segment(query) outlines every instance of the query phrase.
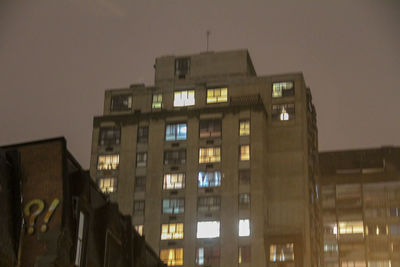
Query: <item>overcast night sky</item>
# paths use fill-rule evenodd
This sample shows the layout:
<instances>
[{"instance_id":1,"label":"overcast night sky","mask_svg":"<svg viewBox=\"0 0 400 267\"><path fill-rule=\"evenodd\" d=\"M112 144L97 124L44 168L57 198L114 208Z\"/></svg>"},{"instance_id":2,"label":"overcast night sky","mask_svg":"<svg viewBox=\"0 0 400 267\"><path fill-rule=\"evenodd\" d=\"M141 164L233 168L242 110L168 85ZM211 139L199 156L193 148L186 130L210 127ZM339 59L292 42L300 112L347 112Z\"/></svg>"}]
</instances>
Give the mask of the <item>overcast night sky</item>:
<instances>
[{"instance_id":1,"label":"overcast night sky","mask_svg":"<svg viewBox=\"0 0 400 267\"><path fill-rule=\"evenodd\" d=\"M319 146L321 151L356 148L379 147L383 145L400 145L400 1L341 0L329 1L243 1L231 0L217 1L87 0L43 1L21 0L0 0L0 145L23 142L65 135L69 149L84 168L88 168L91 143L92 118L102 114L104 89L127 87L133 83L153 84L154 72L153 66L155 58L162 55L199 53L206 50L206 31L210 29L210 50L217 51L248 48L258 75L264 75L302 71L311 90L316 107L319 133Z\"/></svg>"}]
</instances>

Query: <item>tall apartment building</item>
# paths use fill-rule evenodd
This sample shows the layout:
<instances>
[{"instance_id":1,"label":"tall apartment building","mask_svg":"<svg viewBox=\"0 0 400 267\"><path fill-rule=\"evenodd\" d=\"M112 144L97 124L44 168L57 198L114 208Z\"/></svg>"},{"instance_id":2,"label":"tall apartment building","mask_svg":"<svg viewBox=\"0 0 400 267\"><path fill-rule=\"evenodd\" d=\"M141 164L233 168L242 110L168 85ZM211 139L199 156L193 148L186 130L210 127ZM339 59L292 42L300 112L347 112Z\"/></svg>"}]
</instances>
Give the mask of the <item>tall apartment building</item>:
<instances>
[{"instance_id":1,"label":"tall apartment building","mask_svg":"<svg viewBox=\"0 0 400 267\"><path fill-rule=\"evenodd\" d=\"M400 267L400 147L384 147L379 149L371 149L328 152L320 153L319 163L320 167L321 195L323 214L325 267Z\"/></svg>"},{"instance_id":2,"label":"tall apartment building","mask_svg":"<svg viewBox=\"0 0 400 267\"><path fill-rule=\"evenodd\" d=\"M183 56L165 56L157 58L155 64L155 86L135 84L127 88L106 90L103 115L94 118L90 173L102 190L110 194L110 199L118 203L122 212L133 216L133 225L145 235L146 240L169 266L247 266L301 267L318 266L322 261L322 244L319 220L318 192L318 159L316 115L309 89L306 85L302 73L295 73L267 76L257 76L247 50L222 52L212 52Z\"/></svg>"}]
</instances>

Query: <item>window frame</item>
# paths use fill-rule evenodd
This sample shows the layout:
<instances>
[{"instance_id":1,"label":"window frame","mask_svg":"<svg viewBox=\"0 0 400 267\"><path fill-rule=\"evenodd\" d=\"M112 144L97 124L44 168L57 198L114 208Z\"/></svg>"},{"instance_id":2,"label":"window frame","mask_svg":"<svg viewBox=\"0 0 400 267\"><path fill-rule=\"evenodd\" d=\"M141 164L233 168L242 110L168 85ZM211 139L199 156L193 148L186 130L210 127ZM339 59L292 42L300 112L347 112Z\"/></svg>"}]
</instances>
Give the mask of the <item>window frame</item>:
<instances>
[{"instance_id":1,"label":"window frame","mask_svg":"<svg viewBox=\"0 0 400 267\"><path fill-rule=\"evenodd\" d=\"M198 196L197 201L197 212L206 213L212 212L216 212L220 211L221 207L221 197L219 196L214 195L212 196Z\"/></svg>"},{"instance_id":2,"label":"window frame","mask_svg":"<svg viewBox=\"0 0 400 267\"><path fill-rule=\"evenodd\" d=\"M144 216L145 212L145 200L140 200L141 199L137 200L134 200L133 211L133 216ZM140 208L141 207L143 208L138 209L136 208L136 204L138 204Z\"/></svg>"},{"instance_id":3,"label":"window frame","mask_svg":"<svg viewBox=\"0 0 400 267\"><path fill-rule=\"evenodd\" d=\"M238 237L247 237L251 236L251 222L250 218L239 218L238 223ZM241 228L244 227L246 228Z\"/></svg>"},{"instance_id":4,"label":"window frame","mask_svg":"<svg viewBox=\"0 0 400 267\"><path fill-rule=\"evenodd\" d=\"M213 220L205 221L201 220L203 221L197 221L196 234L196 239L211 239L220 238L221 234L221 224L219 220ZM199 227L200 225L204 225L205 228L207 228L208 236L199 235L200 233L199 234ZM211 235L210 230L210 225L211 223L215 223L218 225L218 229L217 234L212 233ZM202 231L204 231L205 230L202 228L203 230L200 229ZM208 227L207 225L208 223Z\"/></svg>"},{"instance_id":5,"label":"window frame","mask_svg":"<svg viewBox=\"0 0 400 267\"><path fill-rule=\"evenodd\" d=\"M199 156L198 163L201 164L213 163L217 163L221 162L222 158L221 160L222 155L221 150L222 150L221 146L213 146L211 147L200 147L199 150ZM212 150L212 152L210 155L209 151ZM202 158L203 153L205 156Z\"/></svg>"},{"instance_id":6,"label":"window frame","mask_svg":"<svg viewBox=\"0 0 400 267\"><path fill-rule=\"evenodd\" d=\"M133 106L133 99L132 94L119 94L117 95L111 95L110 100L110 112L116 112L131 111ZM120 107L116 108L114 102L115 99L119 98L118 100L123 102L122 98L127 97L128 99L127 108L122 108ZM117 103L117 105L122 105L119 103Z\"/></svg>"},{"instance_id":7,"label":"window frame","mask_svg":"<svg viewBox=\"0 0 400 267\"><path fill-rule=\"evenodd\" d=\"M250 161L251 157L251 149L250 144L242 144L244 145L239 145L239 161L246 161L244 162ZM248 153L245 153L247 151L244 151L244 153L243 154L243 149L244 150L248 150ZM247 149L246 148L247 146Z\"/></svg>"},{"instance_id":8,"label":"window frame","mask_svg":"<svg viewBox=\"0 0 400 267\"><path fill-rule=\"evenodd\" d=\"M222 134L222 120L220 119L209 119L205 120L200 120L199 123L199 138L201 139L220 138L221 138ZM208 127L203 127L206 126Z\"/></svg>"},{"instance_id":9,"label":"window frame","mask_svg":"<svg viewBox=\"0 0 400 267\"><path fill-rule=\"evenodd\" d=\"M175 108L179 108L193 106L195 105L196 96L195 91L194 89L188 89L186 90L180 90L174 91L173 107ZM185 92L186 94L186 99L182 98L182 94ZM179 95L179 99L180 97L182 103L179 102L177 98L177 95ZM193 98L190 96L193 95Z\"/></svg>"},{"instance_id":10,"label":"window frame","mask_svg":"<svg viewBox=\"0 0 400 267\"><path fill-rule=\"evenodd\" d=\"M118 182L116 177L101 177L97 179L97 184L100 190L103 194L110 194L115 193L117 192ZM111 186L103 188L105 189L104 191L101 185L102 181L104 186L105 179L106 180L110 180L110 185ZM111 190L107 189L109 188L113 189Z\"/></svg>"},{"instance_id":11,"label":"window frame","mask_svg":"<svg viewBox=\"0 0 400 267\"><path fill-rule=\"evenodd\" d=\"M163 198L161 201L162 214L171 215L184 214L185 210L185 199L183 198ZM167 208L167 209L171 209L171 213L167 213L164 208L164 201L165 201L167 200L169 201L169 205ZM174 206L171 207L171 202L172 200L176 201L178 204L182 203L182 205ZM176 208L178 208L177 212L175 212Z\"/></svg>"},{"instance_id":12,"label":"window frame","mask_svg":"<svg viewBox=\"0 0 400 267\"><path fill-rule=\"evenodd\" d=\"M160 250L160 259L165 265L170 266L182 266L183 264L184 249L182 248L163 248L161 249ZM171 255L171 251L174 251L173 254L174 257L171 259L168 257ZM167 256L167 262L165 261L164 254L168 255ZM176 255L178 255L183 257L177 258ZM179 250L179 255L178 253Z\"/></svg>"},{"instance_id":13,"label":"window frame","mask_svg":"<svg viewBox=\"0 0 400 267\"><path fill-rule=\"evenodd\" d=\"M134 187L134 192L146 192L146 176L135 176ZM143 181L144 179L144 183L138 183L138 181Z\"/></svg>"},{"instance_id":14,"label":"window frame","mask_svg":"<svg viewBox=\"0 0 400 267\"><path fill-rule=\"evenodd\" d=\"M117 170L119 169L120 159L120 155L117 153L113 153L115 154L100 154L97 156L97 160L96 169L98 171ZM108 166L108 167L106 167L98 168L102 165L98 165L100 164L100 159L101 157L105 157L104 165ZM107 164L107 157L111 157L111 162L110 160ZM114 155L115 156L117 160L113 159ZM112 166L115 165L115 167L109 167L110 166ZM118 163L115 163L116 162Z\"/></svg>"},{"instance_id":15,"label":"window frame","mask_svg":"<svg viewBox=\"0 0 400 267\"><path fill-rule=\"evenodd\" d=\"M163 178L163 183L162 188L164 191L171 190L178 190L185 189L185 179L186 173L184 172L180 172L176 173L164 173ZM172 177L170 178L171 180L174 179L172 176L176 175L177 177L175 178L178 182L174 183L174 185L175 186L171 187L166 186L166 179L168 175ZM180 185L181 183L180 187L177 187L176 184L179 184L179 178L180 180L181 178Z\"/></svg>"},{"instance_id":16,"label":"window frame","mask_svg":"<svg viewBox=\"0 0 400 267\"><path fill-rule=\"evenodd\" d=\"M177 222L175 223L171 223L161 224L161 232L160 240L179 240L184 239L184 223L182 222ZM173 232L171 232L171 226L173 226L175 227L175 231ZM164 226L168 227L167 228L167 232L164 232Z\"/></svg>"},{"instance_id":17,"label":"window frame","mask_svg":"<svg viewBox=\"0 0 400 267\"><path fill-rule=\"evenodd\" d=\"M271 108L272 108L271 113L271 120L274 121L282 122L289 121L294 121L296 117L295 114L295 103L283 103L281 104L273 104ZM286 112L287 113L283 113L283 108ZM286 116L282 114L287 114L287 118Z\"/></svg>"},{"instance_id":18,"label":"window frame","mask_svg":"<svg viewBox=\"0 0 400 267\"><path fill-rule=\"evenodd\" d=\"M186 149L180 149L176 150L164 150L164 160L163 158L164 165L179 165L186 164L186 158L187 156ZM178 156L177 158L168 159L168 162L166 155L170 155L168 154L174 155L175 152L176 154L177 152ZM183 155L184 155L184 157L180 157Z\"/></svg>"},{"instance_id":19,"label":"window frame","mask_svg":"<svg viewBox=\"0 0 400 267\"><path fill-rule=\"evenodd\" d=\"M197 177L198 175L197 182L198 180L197 184L198 188L209 188L220 187L222 182L222 175L221 171L199 171ZM203 182L201 182L200 181L200 176L202 172L205 175L201 177L204 177ZM212 173L212 174L213 180L212 178L213 183L210 182L212 181L208 178L210 173ZM204 182L207 179L207 181L208 186L202 186L199 184L204 184L207 182ZM216 176L218 176L217 173L219 174L219 178L216 179ZM218 183L215 182L218 181ZM212 184L214 185L211 185Z\"/></svg>"},{"instance_id":20,"label":"window frame","mask_svg":"<svg viewBox=\"0 0 400 267\"><path fill-rule=\"evenodd\" d=\"M164 140L167 142L174 142L185 141L187 140L187 128L188 130L187 122L176 122L172 123L169 123L165 125L165 129L164 133L165 135ZM181 134L179 134L183 132L182 129L186 128L186 132L184 132L185 134L183 139L177 137L181 136ZM171 129L172 126L173 134L169 134L168 132L170 128ZM166 139L170 137L167 136L173 136L173 139Z\"/></svg>"},{"instance_id":21,"label":"window frame","mask_svg":"<svg viewBox=\"0 0 400 267\"><path fill-rule=\"evenodd\" d=\"M136 168L145 167L147 167L148 154L145 150L144 152L137 152L136 155ZM142 159L143 157L144 159L144 160Z\"/></svg>"},{"instance_id":22,"label":"window frame","mask_svg":"<svg viewBox=\"0 0 400 267\"><path fill-rule=\"evenodd\" d=\"M229 99L228 92L228 87L218 87L216 88L207 88L206 95L206 104L213 104L228 103ZM227 92L225 93L227 94L223 94L223 91ZM219 92L218 96L217 94L216 96L216 92ZM212 92L212 97L211 95ZM215 102L214 100L215 98Z\"/></svg>"},{"instance_id":23,"label":"window frame","mask_svg":"<svg viewBox=\"0 0 400 267\"><path fill-rule=\"evenodd\" d=\"M278 81L272 82L271 88L271 95L273 99L287 97L294 96L295 94L295 82L292 80L286 80L284 81ZM280 95L276 95L274 89L274 85L276 84L280 84L281 86L280 91ZM291 88L289 89L285 89L283 85L284 84L288 84L291 83Z\"/></svg>"},{"instance_id":24,"label":"window frame","mask_svg":"<svg viewBox=\"0 0 400 267\"><path fill-rule=\"evenodd\" d=\"M152 94L152 109L162 109L163 105L163 94L161 93L155 93L157 94Z\"/></svg>"},{"instance_id":25,"label":"window frame","mask_svg":"<svg viewBox=\"0 0 400 267\"><path fill-rule=\"evenodd\" d=\"M149 126L147 125L145 126L139 126L137 129L137 143L140 144L147 144L149 140Z\"/></svg>"},{"instance_id":26,"label":"window frame","mask_svg":"<svg viewBox=\"0 0 400 267\"><path fill-rule=\"evenodd\" d=\"M191 57L180 57L179 58L175 58L175 65L174 74L180 79L182 79L186 77L186 75L190 74Z\"/></svg>"},{"instance_id":27,"label":"window frame","mask_svg":"<svg viewBox=\"0 0 400 267\"><path fill-rule=\"evenodd\" d=\"M250 119L242 119L240 120L239 121L239 136L250 136L251 134L251 123ZM247 127L243 127L242 129L242 124L247 124Z\"/></svg>"},{"instance_id":28,"label":"window frame","mask_svg":"<svg viewBox=\"0 0 400 267\"><path fill-rule=\"evenodd\" d=\"M101 146L109 146L120 145L121 141L121 127L113 126L109 126L111 127L101 127L99 128L98 145ZM107 133L111 131L112 133L113 131L112 138L101 138L104 136L102 135L107 136ZM117 132L117 134L114 133Z\"/></svg>"}]
</instances>

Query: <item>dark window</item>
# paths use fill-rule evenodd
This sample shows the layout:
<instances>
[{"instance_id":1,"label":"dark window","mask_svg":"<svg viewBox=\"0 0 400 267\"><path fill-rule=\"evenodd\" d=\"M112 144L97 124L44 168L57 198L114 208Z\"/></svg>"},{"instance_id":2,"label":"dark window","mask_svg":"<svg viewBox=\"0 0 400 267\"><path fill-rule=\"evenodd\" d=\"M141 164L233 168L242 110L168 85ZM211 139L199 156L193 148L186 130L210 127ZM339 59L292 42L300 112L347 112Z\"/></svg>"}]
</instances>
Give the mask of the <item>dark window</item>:
<instances>
[{"instance_id":1,"label":"dark window","mask_svg":"<svg viewBox=\"0 0 400 267\"><path fill-rule=\"evenodd\" d=\"M162 206L163 206L162 209L163 214L179 214L184 212L184 199L163 199Z\"/></svg>"},{"instance_id":2,"label":"dark window","mask_svg":"<svg viewBox=\"0 0 400 267\"><path fill-rule=\"evenodd\" d=\"M180 78L185 78L185 77L190 71L190 58L177 58L175 61L175 75L179 77Z\"/></svg>"},{"instance_id":3,"label":"dark window","mask_svg":"<svg viewBox=\"0 0 400 267\"><path fill-rule=\"evenodd\" d=\"M244 194L239 194L239 208L250 208L250 194L246 193L242 193Z\"/></svg>"},{"instance_id":4,"label":"dark window","mask_svg":"<svg viewBox=\"0 0 400 267\"><path fill-rule=\"evenodd\" d=\"M182 150L177 150L165 151L164 154L164 164L167 165L173 165L184 164L186 161L186 150L184 149Z\"/></svg>"},{"instance_id":5,"label":"dark window","mask_svg":"<svg viewBox=\"0 0 400 267\"><path fill-rule=\"evenodd\" d=\"M221 125L221 120L202 120L204 121L200 121L200 138L220 137L221 135L222 128Z\"/></svg>"},{"instance_id":6,"label":"dark window","mask_svg":"<svg viewBox=\"0 0 400 267\"><path fill-rule=\"evenodd\" d=\"M145 192L146 188L146 177L142 176L138 176L140 177L136 177L135 180L134 191L137 192Z\"/></svg>"},{"instance_id":7,"label":"dark window","mask_svg":"<svg viewBox=\"0 0 400 267\"><path fill-rule=\"evenodd\" d=\"M239 170L239 184L246 185L246 184L250 184L250 170Z\"/></svg>"},{"instance_id":8,"label":"dark window","mask_svg":"<svg viewBox=\"0 0 400 267\"><path fill-rule=\"evenodd\" d=\"M197 265L206 266L219 266L220 256L220 251L219 247L198 247L196 251L196 263Z\"/></svg>"},{"instance_id":9,"label":"dark window","mask_svg":"<svg viewBox=\"0 0 400 267\"><path fill-rule=\"evenodd\" d=\"M145 207L145 201L143 200L135 200L134 203L134 215L144 215Z\"/></svg>"},{"instance_id":10,"label":"dark window","mask_svg":"<svg viewBox=\"0 0 400 267\"><path fill-rule=\"evenodd\" d=\"M249 263L251 258L251 251L250 246L243 246L239 247L239 264L244 263Z\"/></svg>"},{"instance_id":11,"label":"dark window","mask_svg":"<svg viewBox=\"0 0 400 267\"><path fill-rule=\"evenodd\" d=\"M139 152L137 153L136 162L136 166L139 167L145 167L147 164L147 152Z\"/></svg>"},{"instance_id":12,"label":"dark window","mask_svg":"<svg viewBox=\"0 0 400 267\"><path fill-rule=\"evenodd\" d=\"M100 127L99 140L99 145L104 146L118 145L120 144L121 136L121 131L119 127L102 127L101 129Z\"/></svg>"},{"instance_id":13,"label":"dark window","mask_svg":"<svg viewBox=\"0 0 400 267\"><path fill-rule=\"evenodd\" d=\"M124 111L131 110L132 106L132 96L130 95L115 95L117 96L112 96L111 101L111 111Z\"/></svg>"},{"instance_id":14,"label":"dark window","mask_svg":"<svg viewBox=\"0 0 400 267\"><path fill-rule=\"evenodd\" d=\"M199 197L198 200L198 212L210 212L219 211L220 209L220 197L216 196L209 196L207 197Z\"/></svg>"},{"instance_id":15,"label":"dark window","mask_svg":"<svg viewBox=\"0 0 400 267\"><path fill-rule=\"evenodd\" d=\"M149 130L148 126L143 126L138 128L137 143L148 143L148 140Z\"/></svg>"},{"instance_id":16,"label":"dark window","mask_svg":"<svg viewBox=\"0 0 400 267\"><path fill-rule=\"evenodd\" d=\"M272 120L277 121L282 121L293 120L295 116L295 105L291 103L287 103L289 104L272 105Z\"/></svg>"}]
</instances>

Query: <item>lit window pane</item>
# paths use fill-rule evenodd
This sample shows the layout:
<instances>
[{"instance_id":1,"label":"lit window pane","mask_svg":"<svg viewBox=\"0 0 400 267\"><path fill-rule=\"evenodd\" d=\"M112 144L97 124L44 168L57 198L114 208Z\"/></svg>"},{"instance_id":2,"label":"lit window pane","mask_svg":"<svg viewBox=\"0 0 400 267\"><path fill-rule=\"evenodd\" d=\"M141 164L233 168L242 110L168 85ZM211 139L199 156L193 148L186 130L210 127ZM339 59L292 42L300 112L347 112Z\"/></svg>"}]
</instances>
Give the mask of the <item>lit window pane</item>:
<instances>
[{"instance_id":1,"label":"lit window pane","mask_svg":"<svg viewBox=\"0 0 400 267\"><path fill-rule=\"evenodd\" d=\"M249 236L250 234L250 220L248 219L240 219L239 222L239 235L240 237Z\"/></svg>"},{"instance_id":2,"label":"lit window pane","mask_svg":"<svg viewBox=\"0 0 400 267\"><path fill-rule=\"evenodd\" d=\"M117 182L116 178L102 178L98 179L98 185L100 189L103 193L108 194L115 192L117 187Z\"/></svg>"},{"instance_id":3,"label":"lit window pane","mask_svg":"<svg viewBox=\"0 0 400 267\"><path fill-rule=\"evenodd\" d=\"M290 96L294 95L294 86L293 82L289 81L285 81L287 82L277 82L273 83L272 88L272 97L274 98L278 98L286 96Z\"/></svg>"},{"instance_id":4,"label":"lit window pane","mask_svg":"<svg viewBox=\"0 0 400 267\"><path fill-rule=\"evenodd\" d=\"M160 258L163 262L169 266L176 266L183 265L183 248L172 248L170 249L161 249L160 254Z\"/></svg>"},{"instance_id":5,"label":"lit window pane","mask_svg":"<svg viewBox=\"0 0 400 267\"><path fill-rule=\"evenodd\" d=\"M161 109L162 107L162 94L155 94L153 95L152 108L155 109Z\"/></svg>"},{"instance_id":6,"label":"lit window pane","mask_svg":"<svg viewBox=\"0 0 400 267\"><path fill-rule=\"evenodd\" d=\"M272 105L272 114L271 114L273 122L274 121L284 121L293 120L295 115L295 108L294 104L290 104L284 104L276 105Z\"/></svg>"},{"instance_id":7,"label":"lit window pane","mask_svg":"<svg viewBox=\"0 0 400 267\"><path fill-rule=\"evenodd\" d=\"M339 234L362 234L364 233L364 229L363 222L361 221L349 221L345 222L339 222Z\"/></svg>"},{"instance_id":8,"label":"lit window pane","mask_svg":"<svg viewBox=\"0 0 400 267\"><path fill-rule=\"evenodd\" d=\"M165 140L168 141L186 140L187 136L187 124L185 123L181 123L177 124L170 124L166 126L166 136Z\"/></svg>"},{"instance_id":9,"label":"lit window pane","mask_svg":"<svg viewBox=\"0 0 400 267\"><path fill-rule=\"evenodd\" d=\"M175 224L162 224L161 233L161 240L184 239L183 238L184 234L183 229L183 223L179 223Z\"/></svg>"},{"instance_id":10,"label":"lit window pane","mask_svg":"<svg viewBox=\"0 0 400 267\"><path fill-rule=\"evenodd\" d=\"M164 175L163 189L165 190L172 189L181 189L185 187L185 173L170 173Z\"/></svg>"},{"instance_id":11,"label":"lit window pane","mask_svg":"<svg viewBox=\"0 0 400 267\"><path fill-rule=\"evenodd\" d=\"M184 212L184 199L163 199L163 214L179 214Z\"/></svg>"},{"instance_id":12,"label":"lit window pane","mask_svg":"<svg viewBox=\"0 0 400 267\"><path fill-rule=\"evenodd\" d=\"M242 136L246 136L250 135L250 120L243 120L245 121L240 121L239 126L239 135Z\"/></svg>"},{"instance_id":13,"label":"lit window pane","mask_svg":"<svg viewBox=\"0 0 400 267\"><path fill-rule=\"evenodd\" d=\"M241 145L240 148L240 160L242 161L246 161L250 160L250 146L248 145Z\"/></svg>"},{"instance_id":14,"label":"lit window pane","mask_svg":"<svg viewBox=\"0 0 400 267\"><path fill-rule=\"evenodd\" d=\"M219 265L220 255L220 248L216 246L209 246L205 247L201 247L197 248L196 253L196 263L197 265L214 266L221 266Z\"/></svg>"},{"instance_id":15,"label":"lit window pane","mask_svg":"<svg viewBox=\"0 0 400 267\"><path fill-rule=\"evenodd\" d=\"M214 89L207 89L207 102L208 104L215 103L219 103L228 102L228 89L226 88L216 88Z\"/></svg>"},{"instance_id":16,"label":"lit window pane","mask_svg":"<svg viewBox=\"0 0 400 267\"><path fill-rule=\"evenodd\" d=\"M195 104L195 91L193 90L184 90L186 91L182 91L174 92L174 107L192 106L193 105Z\"/></svg>"},{"instance_id":17,"label":"lit window pane","mask_svg":"<svg viewBox=\"0 0 400 267\"><path fill-rule=\"evenodd\" d=\"M134 228L138 233L141 237L143 234L143 225L135 225Z\"/></svg>"},{"instance_id":18,"label":"lit window pane","mask_svg":"<svg viewBox=\"0 0 400 267\"><path fill-rule=\"evenodd\" d=\"M220 236L220 222L218 221L203 221L197 223L197 238L216 238Z\"/></svg>"},{"instance_id":19,"label":"lit window pane","mask_svg":"<svg viewBox=\"0 0 400 267\"><path fill-rule=\"evenodd\" d=\"M285 261L294 261L294 247L293 243L287 243L285 244L276 244L270 245L270 261L272 262Z\"/></svg>"},{"instance_id":20,"label":"lit window pane","mask_svg":"<svg viewBox=\"0 0 400 267\"><path fill-rule=\"evenodd\" d=\"M199 163L207 163L220 162L221 160L220 147L210 147L206 148L200 148L199 151Z\"/></svg>"},{"instance_id":21,"label":"lit window pane","mask_svg":"<svg viewBox=\"0 0 400 267\"><path fill-rule=\"evenodd\" d=\"M98 161L97 170L114 170L118 168L119 164L119 155L117 154L113 154L109 155L102 155L98 156Z\"/></svg>"},{"instance_id":22,"label":"lit window pane","mask_svg":"<svg viewBox=\"0 0 400 267\"><path fill-rule=\"evenodd\" d=\"M221 172L219 171L216 171L212 172L199 172L198 177L198 186L199 188L206 187L216 187L221 185Z\"/></svg>"}]
</instances>

